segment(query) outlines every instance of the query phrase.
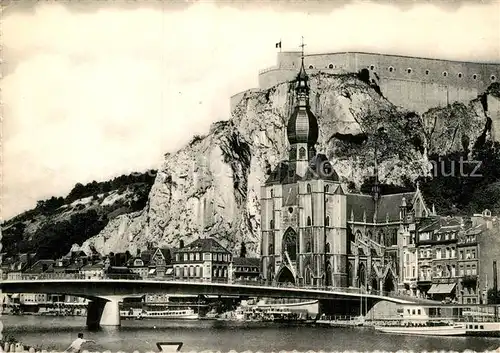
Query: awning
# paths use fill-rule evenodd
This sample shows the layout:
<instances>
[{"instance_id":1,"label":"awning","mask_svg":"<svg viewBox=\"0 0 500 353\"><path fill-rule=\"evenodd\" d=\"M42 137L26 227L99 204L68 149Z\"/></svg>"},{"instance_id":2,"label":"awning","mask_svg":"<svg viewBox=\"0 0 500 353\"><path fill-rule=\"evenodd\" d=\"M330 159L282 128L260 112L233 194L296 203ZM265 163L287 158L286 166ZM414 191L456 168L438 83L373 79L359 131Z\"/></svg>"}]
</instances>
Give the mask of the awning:
<instances>
[{"instance_id":1,"label":"awning","mask_svg":"<svg viewBox=\"0 0 500 353\"><path fill-rule=\"evenodd\" d=\"M150 275L155 273L156 271L156 269L150 269L148 273Z\"/></svg>"},{"instance_id":2,"label":"awning","mask_svg":"<svg viewBox=\"0 0 500 353\"><path fill-rule=\"evenodd\" d=\"M456 285L455 283L451 284L433 284L427 293L430 294L447 294L451 293Z\"/></svg>"}]
</instances>

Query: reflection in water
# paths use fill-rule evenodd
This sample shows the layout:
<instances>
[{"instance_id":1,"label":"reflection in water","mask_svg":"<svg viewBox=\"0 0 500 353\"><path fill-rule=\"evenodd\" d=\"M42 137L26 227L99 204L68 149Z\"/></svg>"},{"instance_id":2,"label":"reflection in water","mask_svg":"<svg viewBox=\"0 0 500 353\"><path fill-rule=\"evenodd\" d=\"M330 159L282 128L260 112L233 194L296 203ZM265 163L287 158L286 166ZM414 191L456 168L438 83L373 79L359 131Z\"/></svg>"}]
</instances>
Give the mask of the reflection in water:
<instances>
[{"instance_id":1,"label":"reflection in water","mask_svg":"<svg viewBox=\"0 0 500 353\"><path fill-rule=\"evenodd\" d=\"M156 342L165 341L180 341L184 343L183 352L209 350L226 352L233 350L240 352L247 350L268 352L295 349L301 351L315 350L334 351L354 350L361 351L383 350L388 351L409 350L447 350L462 351L469 348L476 351L495 350L500 346L500 338L460 337L423 337L381 334L367 328L349 329L279 325L270 323L253 323L210 321L137 320L123 320L121 327L107 327L97 331L88 331L85 327L85 318L66 317L14 316L3 316L2 320L4 327L3 334L13 336L27 345L39 345L44 349L64 350L74 340L79 332L84 332L85 337L97 341L83 349L102 351L106 350L131 352L135 350L144 351L150 350L157 351Z\"/></svg>"}]
</instances>

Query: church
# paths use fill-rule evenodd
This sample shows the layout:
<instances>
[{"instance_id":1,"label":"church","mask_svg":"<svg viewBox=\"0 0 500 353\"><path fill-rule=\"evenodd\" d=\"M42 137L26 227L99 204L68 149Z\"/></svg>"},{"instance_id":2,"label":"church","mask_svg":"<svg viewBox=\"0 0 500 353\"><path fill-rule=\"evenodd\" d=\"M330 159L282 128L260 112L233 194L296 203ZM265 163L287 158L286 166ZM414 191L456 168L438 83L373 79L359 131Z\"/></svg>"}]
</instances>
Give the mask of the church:
<instances>
[{"instance_id":1,"label":"church","mask_svg":"<svg viewBox=\"0 0 500 353\"><path fill-rule=\"evenodd\" d=\"M289 148L288 160L280 162L271 172L261 189L261 273L264 280L270 284L287 283L299 286L358 287L376 290L392 291L405 286L402 274L403 255L414 242L415 221L433 214L426 205L418 188L415 192L381 195L376 181L371 194L348 194L341 184L338 175L324 154L318 154L315 148L319 133L318 121L309 106L309 78L305 70L303 55L302 64L295 81L296 104L286 126Z\"/></svg>"}]
</instances>

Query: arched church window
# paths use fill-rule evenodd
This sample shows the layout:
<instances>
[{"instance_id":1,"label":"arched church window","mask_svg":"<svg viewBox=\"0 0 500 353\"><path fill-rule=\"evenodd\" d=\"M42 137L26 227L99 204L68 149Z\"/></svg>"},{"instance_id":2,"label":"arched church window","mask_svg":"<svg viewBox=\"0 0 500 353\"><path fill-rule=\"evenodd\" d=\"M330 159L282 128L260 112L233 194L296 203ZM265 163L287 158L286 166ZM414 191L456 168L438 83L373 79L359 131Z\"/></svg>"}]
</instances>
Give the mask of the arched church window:
<instances>
[{"instance_id":1,"label":"arched church window","mask_svg":"<svg viewBox=\"0 0 500 353\"><path fill-rule=\"evenodd\" d=\"M461 78L462 78L462 73L460 73L462 72L458 73L458 77Z\"/></svg>"},{"instance_id":2,"label":"arched church window","mask_svg":"<svg viewBox=\"0 0 500 353\"><path fill-rule=\"evenodd\" d=\"M315 67L313 65L309 65L309 69L313 69Z\"/></svg>"},{"instance_id":3,"label":"arched church window","mask_svg":"<svg viewBox=\"0 0 500 353\"><path fill-rule=\"evenodd\" d=\"M296 257L297 235L293 229L292 228L288 228L283 238L282 249L287 252L289 256L292 261L296 260Z\"/></svg>"},{"instance_id":4,"label":"arched church window","mask_svg":"<svg viewBox=\"0 0 500 353\"><path fill-rule=\"evenodd\" d=\"M274 220L271 220L270 223L270 229L274 229Z\"/></svg>"},{"instance_id":5,"label":"arched church window","mask_svg":"<svg viewBox=\"0 0 500 353\"><path fill-rule=\"evenodd\" d=\"M273 255L274 253L274 247L272 243L270 245L269 243L268 249L268 253L269 255Z\"/></svg>"},{"instance_id":6,"label":"arched church window","mask_svg":"<svg viewBox=\"0 0 500 353\"><path fill-rule=\"evenodd\" d=\"M330 63L328 67L330 68L328 69L333 69L334 67L334 65Z\"/></svg>"},{"instance_id":7,"label":"arched church window","mask_svg":"<svg viewBox=\"0 0 500 353\"><path fill-rule=\"evenodd\" d=\"M329 185L327 185L329 184L325 185L324 190L325 193L329 192Z\"/></svg>"},{"instance_id":8,"label":"arched church window","mask_svg":"<svg viewBox=\"0 0 500 353\"><path fill-rule=\"evenodd\" d=\"M426 76L427 75L429 75L429 71L427 68L425 71Z\"/></svg>"},{"instance_id":9,"label":"arched church window","mask_svg":"<svg viewBox=\"0 0 500 353\"><path fill-rule=\"evenodd\" d=\"M474 80L478 79L477 78L477 74L474 74L473 77Z\"/></svg>"},{"instance_id":10,"label":"arched church window","mask_svg":"<svg viewBox=\"0 0 500 353\"><path fill-rule=\"evenodd\" d=\"M374 65L371 65L370 68L370 70L374 70Z\"/></svg>"},{"instance_id":11,"label":"arched church window","mask_svg":"<svg viewBox=\"0 0 500 353\"><path fill-rule=\"evenodd\" d=\"M311 217L308 216L307 219L307 226L311 226L312 221L311 223Z\"/></svg>"},{"instance_id":12,"label":"arched church window","mask_svg":"<svg viewBox=\"0 0 500 353\"><path fill-rule=\"evenodd\" d=\"M328 254L331 252L330 243L328 243L326 244L325 253Z\"/></svg>"},{"instance_id":13,"label":"arched church window","mask_svg":"<svg viewBox=\"0 0 500 353\"><path fill-rule=\"evenodd\" d=\"M411 68L408 68L407 71L408 74L411 74L412 70Z\"/></svg>"},{"instance_id":14,"label":"arched church window","mask_svg":"<svg viewBox=\"0 0 500 353\"><path fill-rule=\"evenodd\" d=\"M301 147L299 150L299 159L304 159L306 156L306 151L304 147Z\"/></svg>"},{"instance_id":15,"label":"arched church window","mask_svg":"<svg viewBox=\"0 0 500 353\"><path fill-rule=\"evenodd\" d=\"M389 72L393 72L394 70L395 69L391 66L388 67Z\"/></svg>"},{"instance_id":16,"label":"arched church window","mask_svg":"<svg viewBox=\"0 0 500 353\"><path fill-rule=\"evenodd\" d=\"M311 193L311 185L309 184L307 184L306 189L307 193Z\"/></svg>"},{"instance_id":17,"label":"arched church window","mask_svg":"<svg viewBox=\"0 0 500 353\"><path fill-rule=\"evenodd\" d=\"M311 251L311 243L308 241L306 245L306 253L310 253Z\"/></svg>"},{"instance_id":18,"label":"arched church window","mask_svg":"<svg viewBox=\"0 0 500 353\"><path fill-rule=\"evenodd\" d=\"M274 196L274 191L272 188L270 191L270 197L273 198Z\"/></svg>"},{"instance_id":19,"label":"arched church window","mask_svg":"<svg viewBox=\"0 0 500 353\"><path fill-rule=\"evenodd\" d=\"M495 75L491 75L490 79L492 80L490 81L495 81L496 79Z\"/></svg>"},{"instance_id":20,"label":"arched church window","mask_svg":"<svg viewBox=\"0 0 500 353\"><path fill-rule=\"evenodd\" d=\"M328 226L330 225L330 220L329 216L326 216L325 221L325 225Z\"/></svg>"},{"instance_id":21,"label":"arched church window","mask_svg":"<svg viewBox=\"0 0 500 353\"><path fill-rule=\"evenodd\" d=\"M446 77L448 73L445 71L442 73L444 77Z\"/></svg>"}]
</instances>

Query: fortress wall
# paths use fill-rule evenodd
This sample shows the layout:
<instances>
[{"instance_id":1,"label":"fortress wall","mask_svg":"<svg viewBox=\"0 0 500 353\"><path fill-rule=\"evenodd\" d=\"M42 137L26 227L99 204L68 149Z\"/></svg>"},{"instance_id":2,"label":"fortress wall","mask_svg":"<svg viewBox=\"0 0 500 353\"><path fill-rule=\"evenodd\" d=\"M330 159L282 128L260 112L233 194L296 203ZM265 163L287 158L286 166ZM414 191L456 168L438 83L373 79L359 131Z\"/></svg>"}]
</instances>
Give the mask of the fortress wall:
<instances>
[{"instance_id":1,"label":"fortress wall","mask_svg":"<svg viewBox=\"0 0 500 353\"><path fill-rule=\"evenodd\" d=\"M493 82L500 80L500 64L492 64L461 62L380 54L360 53L328 53L306 55L304 59L306 70L311 73L319 71L331 73L350 72L357 72L363 69L371 70L371 77L378 76L382 92L389 100L395 104L420 113L437 106L445 106L456 101L465 103L481 94ZM259 86L264 89L271 87L281 82L293 80L300 65L301 59L301 52L279 52L277 66L260 73L259 78Z\"/></svg>"},{"instance_id":2,"label":"fortress wall","mask_svg":"<svg viewBox=\"0 0 500 353\"><path fill-rule=\"evenodd\" d=\"M492 121L492 136L495 141L500 141L500 98L488 94L487 99L488 115Z\"/></svg>"},{"instance_id":3,"label":"fortress wall","mask_svg":"<svg viewBox=\"0 0 500 353\"><path fill-rule=\"evenodd\" d=\"M455 101L462 102L467 102L476 98L479 92L476 88L459 87L443 85L438 83L432 83L416 81L411 81L392 79L381 79L379 83L382 92L386 98L394 104L421 113L433 107L443 107Z\"/></svg>"}]
</instances>

